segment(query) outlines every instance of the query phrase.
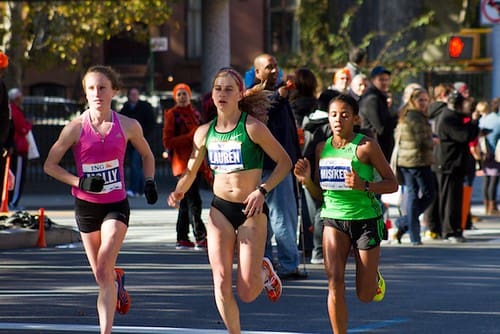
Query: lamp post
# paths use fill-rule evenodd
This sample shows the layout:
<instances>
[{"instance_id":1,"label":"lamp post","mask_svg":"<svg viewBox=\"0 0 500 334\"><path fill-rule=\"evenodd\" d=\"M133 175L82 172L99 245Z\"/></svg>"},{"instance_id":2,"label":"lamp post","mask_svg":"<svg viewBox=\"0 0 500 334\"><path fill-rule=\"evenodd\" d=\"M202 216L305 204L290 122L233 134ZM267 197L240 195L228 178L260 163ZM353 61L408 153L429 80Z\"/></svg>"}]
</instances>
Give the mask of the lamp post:
<instances>
[{"instance_id":1,"label":"lamp post","mask_svg":"<svg viewBox=\"0 0 500 334\"><path fill-rule=\"evenodd\" d=\"M164 52L168 50L168 37L151 37L150 41L149 70L149 91L151 95L154 91L155 87L154 76L155 70L154 63L155 57L155 52Z\"/></svg>"}]
</instances>

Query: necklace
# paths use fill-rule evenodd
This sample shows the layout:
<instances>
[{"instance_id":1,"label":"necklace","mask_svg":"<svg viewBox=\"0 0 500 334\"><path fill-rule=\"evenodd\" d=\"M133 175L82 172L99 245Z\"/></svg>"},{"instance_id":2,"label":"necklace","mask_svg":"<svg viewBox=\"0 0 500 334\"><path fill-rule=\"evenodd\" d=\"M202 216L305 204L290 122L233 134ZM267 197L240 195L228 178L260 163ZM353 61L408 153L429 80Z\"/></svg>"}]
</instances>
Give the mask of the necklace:
<instances>
[{"instance_id":1,"label":"necklace","mask_svg":"<svg viewBox=\"0 0 500 334\"><path fill-rule=\"evenodd\" d=\"M341 149L345 148L345 146L351 142L353 136L348 137L350 138L343 138L338 142L333 139L335 138L332 138L332 142L333 146L337 149Z\"/></svg>"}]
</instances>

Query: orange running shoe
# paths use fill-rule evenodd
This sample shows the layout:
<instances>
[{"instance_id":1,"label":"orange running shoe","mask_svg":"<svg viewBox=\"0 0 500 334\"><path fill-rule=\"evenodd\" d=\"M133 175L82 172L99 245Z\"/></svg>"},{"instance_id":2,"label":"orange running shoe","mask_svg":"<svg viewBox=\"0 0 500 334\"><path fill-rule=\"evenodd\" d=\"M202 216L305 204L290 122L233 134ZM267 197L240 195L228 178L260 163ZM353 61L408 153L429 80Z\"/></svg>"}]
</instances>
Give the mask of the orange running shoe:
<instances>
[{"instance_id":1,"label":"orange running shoe","mask_svg":"<svg viewBox=\"0 0 500 334\"><path fill-rule=\"evenodd\" d=\"M121 314L126 314L129 310L131 306L131 300L127 291L124 286L125 284L125 276L124 271L120 268L115 268L116 276L116 280L118 284L117 294L117 298L116 311Z\"/></svg>"},{"instance_id":2,"label":"orange running shoe","mask_svg":"<svg viewBox=\"0 0 500 334\"><path fill-rule=\"evenodd\" d=\"M281 281L279 277L274 270L271 261L267 258L263 258L263 262L262 266L266 273L266 279L264 283L264 287L266 291L268 298L273 302L277 302L282 294L282 285Z\"/></svg>"}]
</instances>

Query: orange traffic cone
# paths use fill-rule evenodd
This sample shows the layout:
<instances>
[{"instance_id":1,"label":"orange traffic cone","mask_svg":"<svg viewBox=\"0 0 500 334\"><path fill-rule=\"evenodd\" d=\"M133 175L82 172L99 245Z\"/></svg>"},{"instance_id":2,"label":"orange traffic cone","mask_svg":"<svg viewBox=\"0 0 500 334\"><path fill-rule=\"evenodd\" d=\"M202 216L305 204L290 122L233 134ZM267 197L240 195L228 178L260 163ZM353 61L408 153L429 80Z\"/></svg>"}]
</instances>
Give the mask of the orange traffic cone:
<instances>
[{"instance_id":1,"label":"orange traffic cone","mask_svg":"<svg viewBox=\"0 0 500 334\"><path fill-rule=\"evenodd\" d=\"M40 248L46 248L47 246L45 238L45 223L44 212L44 208L40 208L39 211L39 231L37 243L37 247Z\"/></svg>"},{"instance_id":2,"label":"orange traffic cone","mask_svg":"<svg viewBox=\"0 0 500 334\"><path fill-rule=\"evenodd\" d=\"M5 171L3 180L3 184L1 200L0 213L8 213L9 209L8 208L8 190L9 192L8 186L8 182L10 166L10 156L7 156L5 162Z\"/></svg>"},{"instance_id":3,"label":"orange traffic cone","mask_svg":"<svg viewBox=\"0 0 500 334\"><path fill-rule=\"evenodd\" d=\"M469 214L470 210L470 206L472 197L472 187L470 186L465 186L464 184L463 189L463 199L462 204L461 225L461 229L465 231L467 223L467 218Z\"/></svg>"}]
</instances>

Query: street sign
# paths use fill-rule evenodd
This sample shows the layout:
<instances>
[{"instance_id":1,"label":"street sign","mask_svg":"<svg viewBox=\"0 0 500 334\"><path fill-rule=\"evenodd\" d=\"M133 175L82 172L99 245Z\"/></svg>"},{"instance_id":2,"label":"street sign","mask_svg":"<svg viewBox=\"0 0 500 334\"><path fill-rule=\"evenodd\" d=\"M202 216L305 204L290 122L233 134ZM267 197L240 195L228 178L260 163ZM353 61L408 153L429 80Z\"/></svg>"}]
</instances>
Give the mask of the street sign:
<instances>
[{"instance_id":1,"label":"street sign","mask_svg":"<svg viewBox=\"0 0 500 334\"><path fill-rule=\"evenodd\" d=\"M158 52L167 51L168 49L168 38L166 37L152 37L150 40L150 48L152 52Z\"/></svg>"},{"instance_id":2,"label":"street sign","mask_svg":"<svg viewBox=\"0 0 500 334\"><path fill-rule=\"evenodd\" d=\"M481 24L484 25L491 25L500 24L500 1L498 0L481 0Z\"/></svg>"}]
</instances>

